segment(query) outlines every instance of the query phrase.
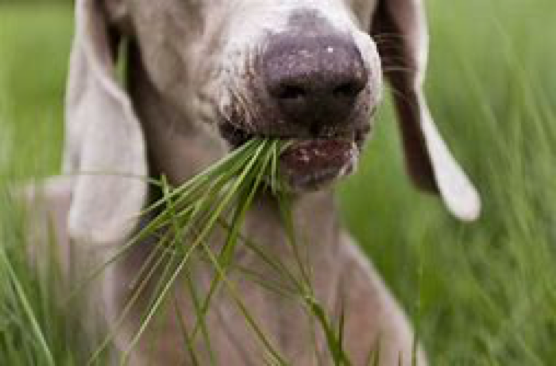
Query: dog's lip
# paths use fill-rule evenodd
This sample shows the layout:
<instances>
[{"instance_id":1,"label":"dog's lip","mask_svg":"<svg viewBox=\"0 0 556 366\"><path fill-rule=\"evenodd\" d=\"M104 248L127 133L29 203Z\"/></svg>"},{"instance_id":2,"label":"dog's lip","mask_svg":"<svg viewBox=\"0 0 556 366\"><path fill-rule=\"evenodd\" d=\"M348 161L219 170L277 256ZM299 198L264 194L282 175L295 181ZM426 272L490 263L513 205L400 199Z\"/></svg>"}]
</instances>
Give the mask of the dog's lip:
<instances>
[{"instance_id":1,"label":"dog's lip","mask_svg":"<svg viewBox=\"0 0 556 366\"><path fill-rule=\"evenodd\" d=\"M351 173L355 168L361 150L366 137L370 131L370 124L353 130L340 132L332 130L325 131L319 136L300 136L281 134L277 135L251 133L230 123L226 123L220 127L221 134L233 148L237 148L254 137L273 137L288 141L288 146L280 156L279 172L287 188L293 192L309 191L322 188Z\"/></svg>"},{"instance_id":2,"label":"dog's lip","mask_svg":"<svg viewBox=\"0 0 556 366\"><path fill-rule=\"evenodd\" d=\"M323 187L351 173L355 168L359 155L360 150L356 143L353 139L341 138L329 138L321 139L297 140L291 143L285 151L280 155L280 172L288 188L294 191L300 191L315 190Z\"/></svg>"}]
</instances>

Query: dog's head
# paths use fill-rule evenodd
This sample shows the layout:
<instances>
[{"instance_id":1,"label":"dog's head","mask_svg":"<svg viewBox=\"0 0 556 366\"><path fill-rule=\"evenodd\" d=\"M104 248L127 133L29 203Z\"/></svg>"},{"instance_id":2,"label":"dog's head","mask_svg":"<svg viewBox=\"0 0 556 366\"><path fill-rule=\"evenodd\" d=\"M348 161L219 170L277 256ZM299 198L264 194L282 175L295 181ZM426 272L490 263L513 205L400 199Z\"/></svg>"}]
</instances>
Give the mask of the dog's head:
<instances>
[{"instance_id":1,"label":"dog's head","mask_svg":"<svg viewBox=\"0 0 556 366\"><path fill-rule=\"evenodd\" d=\"M144 69L157 92L183 115L185 120L204 124L232 149L255 136L272 136L294 140L282 157L282 170L291 188L300 191L317 189L353 171L364 143L372 129L371 117L380 100L383 74L387 76L396 92L394 97L399 114L409 172L418 187L440 193L450 210L462 219L473 219L478 215L480 203L476 192L447 149L430 117L422 91L422 85L427 53L427 34L420 0L158 0L78 0L76 8L77 29L73 48L67 102L67 126L66 167L67 171L103 171L140 176L147 175L143 130L126 93L115 81L115 62L119 40L128 36L137 43ZM140 211L146 192L144 182L120 176L84 175L77 180L70 217L70 230L77 236L108 243L127 234L123 220ZM99 195L115 198L110 205L96 205Z\"/></svg>"}]
</instances>

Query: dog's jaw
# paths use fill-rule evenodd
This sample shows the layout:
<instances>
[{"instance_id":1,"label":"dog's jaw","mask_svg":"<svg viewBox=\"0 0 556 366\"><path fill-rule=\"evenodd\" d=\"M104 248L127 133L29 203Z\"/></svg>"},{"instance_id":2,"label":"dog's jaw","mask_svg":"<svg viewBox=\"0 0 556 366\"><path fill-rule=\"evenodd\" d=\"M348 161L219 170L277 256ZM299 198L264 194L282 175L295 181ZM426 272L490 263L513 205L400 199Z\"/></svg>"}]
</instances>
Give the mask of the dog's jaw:
<instances>
[{"instance_id":1,"label":"dog's jaw","mask_svg":"<svg viewBox=\"0 0 556 366\"><path fill-rule=\"evenodd\" d=\"M359 148L352 140L346 139L318 139L316 140L300 141L295 143L283 153L280 159L281 165L280 172L287 185L287 188L296 192L309 191L323 188L343 177L353 172L356 168L359 156Z\"/></svg>"},{"instance_id":2,"label":"dog's jaw","mask_svg":"<svg viewBox=\"0 0 556 366\"><path fill-rule=\"evenodd\" d=\"M365 124L360 128L348 133L338 134L331 133L320 137L274 136L286 142L287 146L282 152L280 159L280 167L279 171L285 188L292 192L301 193L326 188L340 179L351 174L356 171L359 158L371 131L371 122ZM253 135L239 129L228 123L223 123L219 131L232 150L236 148L253 138L273 137L273 136Z\"/></svg>"}]
</instances>

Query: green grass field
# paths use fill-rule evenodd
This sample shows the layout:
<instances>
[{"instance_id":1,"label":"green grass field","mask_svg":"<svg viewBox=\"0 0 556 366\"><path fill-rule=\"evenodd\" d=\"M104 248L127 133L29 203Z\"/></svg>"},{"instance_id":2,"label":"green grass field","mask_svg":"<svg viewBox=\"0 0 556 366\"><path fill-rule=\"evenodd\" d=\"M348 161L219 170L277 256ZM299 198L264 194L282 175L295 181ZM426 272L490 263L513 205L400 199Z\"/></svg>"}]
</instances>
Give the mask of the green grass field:
<instances>
[{"instance_id":1,"label":"green grass field","mask_svg":"<svg viewBox=\"0 0 556 366\"><path fill-rule=\"evenodd\" d=\"M427 92L436 122L458 158L480 190L485 206L480 222L464 225L449 217L437 199L416 192L405 175L395 121L387 103L380 113L377 131L358 174L341 185L340 193L344 222L375 263L394 292L411 315L433 365L554 365L556 361L556 94L556 4L551 0L472 0L455 2L428 0L432 42ZM76 350L72 350L70 323L52 305L52 299L23 264L18 218L3 195L5 185L59 173L63 118L63 96L67 61L72 31L71 9L62 5L23 6L0 4L0 206L0 365L48 365L49 356L56 365L80 365ZM29 307L36 315L36 331L27 315L17 291L7 283L12 269L28 292ZM42 351L40 361L24 354ZM44 344L38 340L36 333L43 334Z\"/></svg>"}]
</instances>

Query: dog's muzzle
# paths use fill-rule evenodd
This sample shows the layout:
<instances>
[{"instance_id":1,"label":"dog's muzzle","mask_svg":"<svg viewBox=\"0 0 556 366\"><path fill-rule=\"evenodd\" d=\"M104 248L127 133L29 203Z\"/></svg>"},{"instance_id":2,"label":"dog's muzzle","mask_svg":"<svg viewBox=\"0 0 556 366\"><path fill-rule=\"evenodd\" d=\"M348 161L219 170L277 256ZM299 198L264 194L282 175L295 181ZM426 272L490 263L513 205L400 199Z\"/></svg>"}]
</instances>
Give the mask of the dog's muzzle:
<instances>
[{"instance_id":1,"label":"dog's muzzle","mask_svg":"<svg viewBox=\"0 0 556 366\"><path fill-rule=\"evenodd\" d=\"M296 191L318 189L353 171L364 141L370 129L370 113L371 107L369 72L356 45L349 37L342 35L304 35L297 32L274 35L270 38L256 69L262 84L254 101L262 106L257 119L244 128L238 121L232 121L222 128L223 135L235 146L256 135L272 136L290 139L292 143L281 157L281 172L290 188Z\"/></svg>"}]
</instances>

